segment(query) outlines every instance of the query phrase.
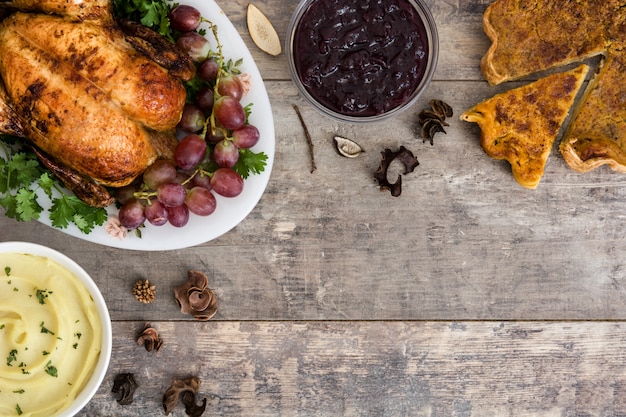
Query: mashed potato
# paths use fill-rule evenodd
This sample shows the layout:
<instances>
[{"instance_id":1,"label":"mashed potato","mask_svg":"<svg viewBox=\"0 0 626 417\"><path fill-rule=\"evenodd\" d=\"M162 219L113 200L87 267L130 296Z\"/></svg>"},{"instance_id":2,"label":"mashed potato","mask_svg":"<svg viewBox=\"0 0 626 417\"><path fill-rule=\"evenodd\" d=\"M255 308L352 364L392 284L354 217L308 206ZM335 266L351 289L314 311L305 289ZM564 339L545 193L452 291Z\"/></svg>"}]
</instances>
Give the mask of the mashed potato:
<instances>
[{"instance_id":1,"label":"mashed potato","mask_svg":"<svg viewBox=\"0 0 626 417\"><path fill-rule=\"evenodd\" d=\"M96 306L90 294L78 278L55 262L44 257L15 253L0 253L0 416L43 417L53 416L70 405L83 388L92 374L100 355L102 331Z\"/></svg>"}]
</instances>

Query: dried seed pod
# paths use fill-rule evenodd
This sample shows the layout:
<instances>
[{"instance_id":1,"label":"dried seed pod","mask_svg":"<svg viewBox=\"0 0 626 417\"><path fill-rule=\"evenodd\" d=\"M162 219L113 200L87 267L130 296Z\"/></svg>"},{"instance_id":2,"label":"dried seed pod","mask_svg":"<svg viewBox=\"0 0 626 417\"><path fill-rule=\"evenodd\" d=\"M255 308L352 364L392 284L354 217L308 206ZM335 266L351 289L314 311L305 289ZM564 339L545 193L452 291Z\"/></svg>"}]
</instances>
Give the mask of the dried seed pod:
<instances>
[{"instance_id":1,"label":"dried seed pod","mask_svg":"<svg viewBox=\"0 0 626 417\"><path fill-rule=\"evenodd\" d=\"M149 282L146 278L145 280L138 280L134 285L132 291L136 299L141 302L146 304L150 303L155 300L156 292L156 287Z\"/></svg>"},{"instance_id":2,"label":"dried seed pod","mask_svg":"<svg viewBox=\"0 0 626 417\"><path fill-rule=\"evenodd\" d=\"M216 314L218 305L218 299L212 290L208 288L208 278L200 271L188 271L188 279L185 283L175 287L174 292L176 300L180 307L182 313L193 315L195 319L203 321L209 320Z\"/></svg>"},{"instance_id":3,"label":"dried seed pod","mask_svg":"<svg viewBox=\"0 0 626 417\"><path fill-rule=\"evenodd\" d=\"M443 124L446 126L450 126L445 122L445 117L437 113L430 109L425 109L420 112L418 116L420 125L421 124L423 124L431 120L438 120Z\"/></svg>"},{"instance_id":4,"label":"dried seed pod","mask_svg":"<svg viewBox=\"0 0 626 417\"><path fill-rule=\"evenodd\" d=\"M434 113L438 115L440 119L446 120L445 118L453 116L453 110L451 106L441 100L431 100L429 103Z\"/></svg>"},{"instance_id":5,"label":"dried seed pod","mask_svg":"<svg viewBox=\"0 0 626 417\"><path fill-rule=\"evenodd\" d=\"M438 119L429 119L422 124L421 134L425 141L426 138L429 139L431 145L433 145L433 139L435 134L439 132L446 134L444 127L444 122L442 122Z\"/></svg>"},{"instance_id":6,"label":"dried seed pod","mask_svg":"<svg viewBox=\"0 0 626 417\"><path fill-rule=\"evenodd\" d=\"M249 32L254 43L263 51L271 55L276 56L281 53L281 44L278 34L269 20L257 7L250 3L247 9L247 24Z\"/></svg>"},{"instance_id":7,"label":"dried seed pod","mask_svg":"<svg viewBox=\"0 0 626 417\"><path fill-rule=\"evenodd\" d=\"M163 407L166 415L169 415L177 405L179 398L182 394L184 403L186 407L186 414L198 417L203 413L206 406L206 398L203 402L203 406L195 406L195 397L198 391L200 384L200 379L196 377L190 377L185 379L175 379L165 393L162 400ZM195 414L190 414L191 411Z\"/></svg>"},{"instance_id":8,"label":"dried seed pod","mask_svg":"<svg viewBox=\"0 0 626 417\"><path fill-rule=\"evenodd\" d=\"M132 403L133 399L134 393L138 385L135 381L133 373L123 373L118 375L114 378L114 382L112 390L113 394L118 394L117 402L121 405L128 405Z\"/></svg>"},{"instance_id":9,"label":"dried seed pod","mask_svg":"<svg viewBox=\"0 0 626 417\"><path fill-rule=\"evenodd\" d=\"M155 328L151 327L150 323L146 323L142 332L138 337L137 342L139 346L143 345L148 352L155 350L158 352L161 348L163 344L163 340L159 338L158 332Z\"/></svg>"},{"instance_id":10,"label":"dried seed pod","mask_svg":"<svg viewBox=\"0 0 626 417\"><path fill-rule=\"evenodd\" d=\"M344 137L338 136L334 136L334 140L336 147L338 153L343 156L349 158L355 158L364 152L360 145L354 141L350 139Z\"/></svg>"},{"instance_id":11,"label":"dried seed pod","mask_svg":"<svg viewBox=\"0 0 626 417\"><path fill-rule=\"evenodd\" d=\"M429 103L431 107L430 109L424 109L418 114L418 119L420 126L420 133L424 143L428 139L432 146L434 143L434 138L435 134L440 132L446 134L444 127L450 125L445 121L446 117L451 117L453 114L453 108L446 103L440 100L431 100Z\"/></svg>"},{"instance_id":12,"label":"dried seed pod","mask_svg":"<svg viewBox=\"0 0 626 417\"><path fill-rule=\"evenodd\" d=\"M374 178L378 181L381 191L389 190L392 196L396 197L400 196L401 192L402 178L400 173L395 183L390 183L387 177L389 167L394 160L396 159L404 165L404 169L403 174L405 175L413 171L419 164L417 159L410 150L407 149L402 145L399 150L393 153L390 149L385 149L384 152L381 152L382 158L379 168L374 174Z\"/></svg>"},{"instance_id":13,"label":"dried seed pod","mask_svg":"<svg viewBox=\"0 0 626 417\"><path fill-rule=\"evenodd\" d=\"M196 394L189 391L185 391L181 397L181 401L185 407L185 411L188 416L193 417L200 417L204 412L206 408L207 400L205 397L200 405L196 404Z\"/></svg>"}]
</instances>

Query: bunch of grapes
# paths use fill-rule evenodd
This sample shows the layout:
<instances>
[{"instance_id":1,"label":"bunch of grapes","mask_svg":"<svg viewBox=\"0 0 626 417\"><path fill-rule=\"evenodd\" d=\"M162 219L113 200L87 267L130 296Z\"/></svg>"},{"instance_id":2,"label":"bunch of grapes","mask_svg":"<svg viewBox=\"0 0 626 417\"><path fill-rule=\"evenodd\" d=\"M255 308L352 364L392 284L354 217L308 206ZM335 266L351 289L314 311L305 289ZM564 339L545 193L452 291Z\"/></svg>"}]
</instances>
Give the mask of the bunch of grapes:
<instances>
[{"instance_id":1,"label":"bunch of grapes","mask_svg":"<svg viewBox=\"0 0 626 417\"><path fill-rule=\"evenodd\" d=\"M120 205L119 216L120 223L128 229L135 229L148 222L153 225L160 226L168 223L176 227L185 227L191 213L201 216L208 216L216 210L216 199L214 193L226 197L236 197L243 191L244 178L234 169L242 152L254 146L260 139L259 129L247 122L247 113L240 101L245 93L237 65L231 62L225 65L215 27L208 22L217 41L219 52L214 52L206 38L198 31L200 24L205 20L196 8L185 5L177 5L169 12L170 26L176 36L176 45L196 62L196 77L187 86L188 97L178 127L181 137L174 151L174 161L158 160L144 172L138 182L117 191L116 198Z\"/></svg>"}]
</instances>

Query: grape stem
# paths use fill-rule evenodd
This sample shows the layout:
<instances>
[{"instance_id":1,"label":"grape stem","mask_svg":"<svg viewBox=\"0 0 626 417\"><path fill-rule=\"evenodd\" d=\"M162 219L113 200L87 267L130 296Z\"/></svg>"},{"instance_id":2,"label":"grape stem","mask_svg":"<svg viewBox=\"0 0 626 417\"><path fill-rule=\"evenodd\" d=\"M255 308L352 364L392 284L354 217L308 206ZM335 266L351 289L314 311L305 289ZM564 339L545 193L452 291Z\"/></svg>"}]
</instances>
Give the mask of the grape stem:
<instances>
[{"instance_id":1,"label":"grape stem","mask_svg":"<svg viewBox=\"0 0 626 417\"><path fill-rule=\"evenodd\" d=\"M217 61L219 70L216 77L214 88L214 95L217 99L219 96L218 87L222 72L223 72L223 65L224 59L222 45L219 39L217 28L217 26L210 21L205 19L203 19L208 25L215 39L217 46L218 50L218 54ZM205 122L205 124L202 133L202 137L206 138L206 134L210 124L211 134L214 136L216 133L216 127L214 111L212 110L210 115Z\"/></svg>"}]
</instances>

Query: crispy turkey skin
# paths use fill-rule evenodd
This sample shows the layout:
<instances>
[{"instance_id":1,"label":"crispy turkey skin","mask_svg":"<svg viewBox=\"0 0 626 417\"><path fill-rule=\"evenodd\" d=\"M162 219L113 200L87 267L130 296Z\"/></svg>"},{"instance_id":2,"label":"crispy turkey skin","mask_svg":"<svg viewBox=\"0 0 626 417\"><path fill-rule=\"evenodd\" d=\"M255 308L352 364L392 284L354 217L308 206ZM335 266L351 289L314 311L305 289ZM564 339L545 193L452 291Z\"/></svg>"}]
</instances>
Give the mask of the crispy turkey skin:
<instances>
[{"instance_id":1,"label":"crispy turkey skin","mask_svg":"<svg viewBox=\"0 0 626 417\"><path fill-rule=\"evenodd\" d=\"M0 23L0 74L4 88L0 95L0 128L6 133L24 136L59 165L72 172L72 177L94 182L97 186L119 187L129 184L159 157L171 158L176 141L175 128L180 119L185 100L185 91L181 80L150 58L134 49L109 13L102 13L103 1L85 2L97 8L96 13L81 9L78 18L74 12L62 16L53 14L15 12ZM103 206L110 204L112 199L98 197L93 200L80 197L90 205ZM34 2L28 2L28 9L32 10ZM51 2L56 11L59 3Z\"/></svg>"}]
</instances>

